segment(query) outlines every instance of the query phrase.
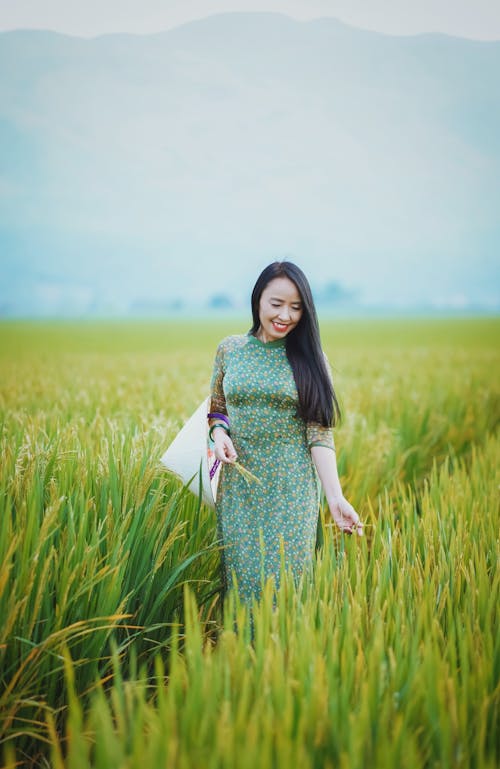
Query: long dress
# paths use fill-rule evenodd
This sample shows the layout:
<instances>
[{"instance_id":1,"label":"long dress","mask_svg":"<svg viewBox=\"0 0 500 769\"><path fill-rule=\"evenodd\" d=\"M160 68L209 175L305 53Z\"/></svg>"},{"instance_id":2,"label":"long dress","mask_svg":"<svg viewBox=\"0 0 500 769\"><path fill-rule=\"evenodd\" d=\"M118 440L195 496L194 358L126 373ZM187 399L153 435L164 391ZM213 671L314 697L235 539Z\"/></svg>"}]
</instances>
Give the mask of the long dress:
<instances>
[{"instance_id":1,"label":"long dress","mask_svg":"<svg viewBox=\"0 0 500 769\"><path fill-rule=\"evenodd\" d=\"M280 581L280 567L290 568L296 581L312 561L315 548L319 509L319 482L309 449L315 444L334 448L332 430L315 423L306 423L296 416L298 395L292 370L287 357L284 338L264 343L251 334L226 337L218 346L211 384L211 410L229 415L232 440L241 465L255 475L261 481L248 480L232 465L226 462L222 466L216 501L217 525L222 544L222 571L224 590L235 584L242 600L250 605L252 597L259 598L266 580L273 575L277 589Z\"/></svg>"}]
</instances>

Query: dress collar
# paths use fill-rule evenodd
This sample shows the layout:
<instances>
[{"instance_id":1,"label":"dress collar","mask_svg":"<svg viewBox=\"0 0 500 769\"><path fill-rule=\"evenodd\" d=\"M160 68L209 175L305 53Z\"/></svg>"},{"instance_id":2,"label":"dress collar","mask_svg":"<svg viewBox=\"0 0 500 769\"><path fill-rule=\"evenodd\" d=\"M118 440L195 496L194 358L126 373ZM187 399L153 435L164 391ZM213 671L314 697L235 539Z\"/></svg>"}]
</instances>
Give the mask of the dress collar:
<instances>
[{"instance_id":1,"label":"dress collar","mask_svg":"<svg viewBox=\"0 0 500 769\"><path fill-rule=\"evenodd\" d=\"M252 334L248 333L248 337L251 342L256 345L265 348L274 348L283 347L286 341L286 337L280 338L272 341L266 342L262 341Z\"/></svg>"}]
</instances>

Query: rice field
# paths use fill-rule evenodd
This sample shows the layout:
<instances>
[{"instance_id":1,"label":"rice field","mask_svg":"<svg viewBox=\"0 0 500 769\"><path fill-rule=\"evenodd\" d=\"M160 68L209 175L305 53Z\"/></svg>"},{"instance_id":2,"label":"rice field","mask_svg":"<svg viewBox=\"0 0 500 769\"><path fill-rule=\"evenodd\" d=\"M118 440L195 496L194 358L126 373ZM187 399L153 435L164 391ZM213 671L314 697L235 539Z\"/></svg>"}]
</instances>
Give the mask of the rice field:
<instances>
[{"instance_id":1,"label":"rice field","mask_svg":"<svg viewBox=\"0 0 500 769\"><path fill-rule=\"evenodd\" d=\"M255 611L255 638L251 641L248 612L232 592L222 600L214 514L161 469L158 457L207 392L216 345L225 334L244 332L250 323L238 319L206 323L0 323L0 515L0 760L4 766L79 769L302 767L306 769L409 769L461 767L492 769L500 764L499 500L500 318L334 320L322 323L323 345L331 362L344 419L334 434L343 491L366 521L365 538L347 538L329 524L326 510L321 510L314 575L295 587L290 575L284 575L274 611L271 582Z\"/></svg>"}]
</instances>

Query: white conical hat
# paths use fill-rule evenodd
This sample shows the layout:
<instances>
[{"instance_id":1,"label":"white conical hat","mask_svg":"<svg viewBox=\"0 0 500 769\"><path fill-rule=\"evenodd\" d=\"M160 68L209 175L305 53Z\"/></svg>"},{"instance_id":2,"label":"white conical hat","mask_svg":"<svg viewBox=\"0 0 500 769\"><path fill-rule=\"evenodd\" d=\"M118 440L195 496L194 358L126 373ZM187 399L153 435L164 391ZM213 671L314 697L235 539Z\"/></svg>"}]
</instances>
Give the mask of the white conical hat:
<instances>
[{"instance_id":1,"label":"white conical hat","mask_svg":"<svg viewBox=\"0 0 500 769\"><path fill-rule=\"evenodd\" d=\"M177 475L190 490L198 496L200 488L200 471L201 473L201 485L203 502L214 508L216 495L219 472L217 471L213 479L210 479L209 462L209 455L213 455L209 449L207 416L210 406L210 397L207 397L200 405L178 433L159 461L170 471Z\"/></svg>"}]
</instances>

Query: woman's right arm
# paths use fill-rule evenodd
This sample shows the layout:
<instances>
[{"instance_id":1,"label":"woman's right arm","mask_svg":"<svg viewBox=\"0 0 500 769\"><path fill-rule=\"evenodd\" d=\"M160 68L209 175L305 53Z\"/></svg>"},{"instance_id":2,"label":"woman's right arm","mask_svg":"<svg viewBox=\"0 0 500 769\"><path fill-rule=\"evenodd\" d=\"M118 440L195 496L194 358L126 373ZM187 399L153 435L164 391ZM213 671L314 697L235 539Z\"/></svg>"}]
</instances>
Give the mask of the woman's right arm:
<instances>
[{"instance_id":1,"label":"woman's right arm","mask_svg":"<svg viewBox=\"0 0 500 769\"><path fill-rule=\"evenodd\" d=\"M223 384L225 370L224 349L223 343L220 343L217 349L213 370L211 385L211 400L210 413L219 413L227 416L227 410ZM220 461L232 463L236 461L237 455L232 441L230 436L224 428L227 424L218 418L210 420L210 426L214 443L214 454ZM216 425L225 425L220 427Z\"/></svg>"}]
</instances>

